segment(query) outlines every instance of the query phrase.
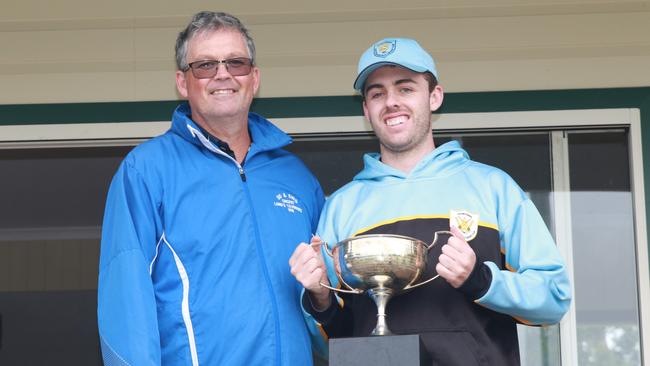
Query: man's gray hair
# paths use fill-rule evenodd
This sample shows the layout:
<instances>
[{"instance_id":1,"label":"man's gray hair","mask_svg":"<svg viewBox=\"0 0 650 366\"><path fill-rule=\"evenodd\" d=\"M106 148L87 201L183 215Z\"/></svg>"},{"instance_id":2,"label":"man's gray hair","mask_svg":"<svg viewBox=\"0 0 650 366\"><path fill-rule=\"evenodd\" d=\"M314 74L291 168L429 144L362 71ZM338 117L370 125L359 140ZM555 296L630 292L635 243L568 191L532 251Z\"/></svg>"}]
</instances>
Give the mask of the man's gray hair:
<instances>
[{"instance_id":1,"label":"man's gray hair","mask_svg":"<svg viewBox=\"0 0 650 366\"><path fill-rule=\"evenodd\" d=\"M221 29L230 29L235 30L242 34L246 42L248 52L254 66L255 63L255 48L253 40L246 27L242 24L240 20L234 16L223 12L218 12L202 11L194 15L190 22L184 30L180 32L177 38L175 47L176 65L178 69L183 71L189 68L187 61L188 44L191 39L198 34L205 32L214 31Z\"/></svg>"}]
</instances>

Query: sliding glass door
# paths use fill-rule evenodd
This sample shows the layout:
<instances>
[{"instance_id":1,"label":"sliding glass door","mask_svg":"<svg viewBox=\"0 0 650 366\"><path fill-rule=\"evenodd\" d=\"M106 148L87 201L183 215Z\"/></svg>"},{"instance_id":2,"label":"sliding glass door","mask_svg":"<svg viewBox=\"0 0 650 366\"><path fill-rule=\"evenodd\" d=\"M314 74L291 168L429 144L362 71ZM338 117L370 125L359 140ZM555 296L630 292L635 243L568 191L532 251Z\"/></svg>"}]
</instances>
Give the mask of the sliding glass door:
<instances>
[{"instance_id":1,"label":"sliding glass door","mask_svg":"<svg viewBox=\"0 0 650 366\"><path fill-rule=\"evenodd\" d=\"M451 139L458 140L474 160L497 166L512 176L533 200L553 234L569 266L575 291L573 306L560 325L545 327L519 326L522 364L534 366L563 365L642 365L642 312L644 272L639 269L644 257L637 243L638 225L643 224L635 214L635 194L631 178L632 154L630 129L626 127L575 128L548 128L522 131L473 129L436 133L435 142L439 145ZM89 147L72 145L64 148L0 148L1 195L0 214L0 364L38 365L42 364L101 365L96 331L96 290L99 235L105 195L110 179L129 146ZM361 169L363 152L377 151L378 143L370 132L330 133L324 134L297 135L291 147L317 175L328 194L349 181Z\"/></svg>"}]
</instances>

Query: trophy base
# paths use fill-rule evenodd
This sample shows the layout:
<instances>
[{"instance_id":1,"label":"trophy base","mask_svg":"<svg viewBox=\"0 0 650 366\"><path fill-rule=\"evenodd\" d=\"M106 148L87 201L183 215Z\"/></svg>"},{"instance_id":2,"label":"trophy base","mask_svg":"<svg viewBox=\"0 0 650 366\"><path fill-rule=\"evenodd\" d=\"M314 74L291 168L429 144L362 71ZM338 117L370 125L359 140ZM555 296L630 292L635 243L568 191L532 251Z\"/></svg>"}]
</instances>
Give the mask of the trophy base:
<instances>
[{"instance_id":1,"label":"trophy base","mask_svg":"<svg viewBox=\"0 0 650 366\"><path fill-rule=\"evenodd\" d=\"M421 342L419 335L391 335L387 336L381 336L329 339L329 366L426 366L431 364L429 356Z\"/></svg>"}]
</instances>

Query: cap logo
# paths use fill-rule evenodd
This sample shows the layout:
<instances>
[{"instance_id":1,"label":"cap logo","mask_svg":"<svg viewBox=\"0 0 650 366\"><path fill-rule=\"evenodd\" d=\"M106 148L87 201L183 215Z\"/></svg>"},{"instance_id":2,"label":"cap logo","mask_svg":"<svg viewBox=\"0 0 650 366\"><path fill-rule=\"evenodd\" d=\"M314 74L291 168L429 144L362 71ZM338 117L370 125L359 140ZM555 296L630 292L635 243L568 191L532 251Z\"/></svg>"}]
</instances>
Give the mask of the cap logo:
<instances>
[{"instance_id":1,"label":"cap logo","mask_svg":"<svg viewBox=\"0 0 650 366\"><path fill-rule=\"evenodd\" d=\"M374 48L374 54L376 57L380 57L384 58L386 57L395 51L396 47L396 40L389 40L391 41L386 41L376 44Z\"/></svg>"}]
</instances>

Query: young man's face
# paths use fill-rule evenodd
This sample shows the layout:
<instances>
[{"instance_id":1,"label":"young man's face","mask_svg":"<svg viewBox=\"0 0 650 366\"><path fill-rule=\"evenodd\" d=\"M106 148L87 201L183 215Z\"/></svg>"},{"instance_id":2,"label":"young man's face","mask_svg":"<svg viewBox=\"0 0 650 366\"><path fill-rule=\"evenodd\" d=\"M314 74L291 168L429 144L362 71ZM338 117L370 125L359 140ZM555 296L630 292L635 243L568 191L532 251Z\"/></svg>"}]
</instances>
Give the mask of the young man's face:
<instances>
[{"instance_id":1,"label":"young man's face","mask_svg":"<svg viewBox=\"0 0 650 366\"><path fill-rule=\"evenodd\" d=\"M382 153L402 153L419 149L434 149L431 128L431 112L437 109L442 102L442 89L438 85L430 94L428 82L422 74L397 66L384 66L371 73L365 82L365 99L363 104L364 114L371 124L375 133L380 141Z\"/></svg>"},{"instance_id":2,"label":"young man's face","mask_svg":"<svg viewBox=\"0 0 650 366\"><path fill-rule=\"evenodd\" d=\"M226 69L223 63L218 66L217 73L213 78L201 79L194 77L192 70L182 71L177 71L176 76L177 89L182 97L187 98L191 107L193 120L203 126L210 125L210 122L217 123L222 119L233 118L241 118L245 121L254 95L259 87L259 69L254 66L248 75L238 76L232 76ZM236 30L228 29L222 29L212 32L199 33L188 42L187 63L203 60L222 60L242 57L250 58L243 35Z\"/></svg>"}]
</instances>

